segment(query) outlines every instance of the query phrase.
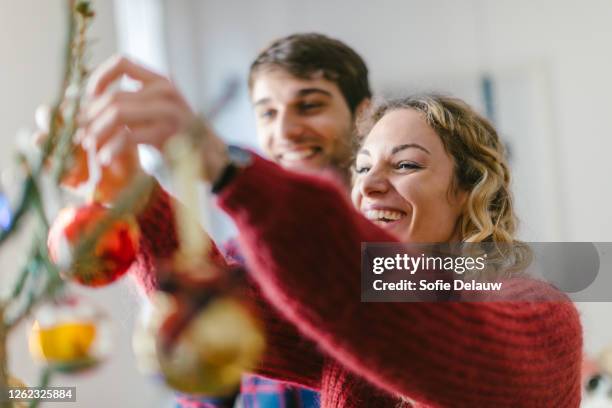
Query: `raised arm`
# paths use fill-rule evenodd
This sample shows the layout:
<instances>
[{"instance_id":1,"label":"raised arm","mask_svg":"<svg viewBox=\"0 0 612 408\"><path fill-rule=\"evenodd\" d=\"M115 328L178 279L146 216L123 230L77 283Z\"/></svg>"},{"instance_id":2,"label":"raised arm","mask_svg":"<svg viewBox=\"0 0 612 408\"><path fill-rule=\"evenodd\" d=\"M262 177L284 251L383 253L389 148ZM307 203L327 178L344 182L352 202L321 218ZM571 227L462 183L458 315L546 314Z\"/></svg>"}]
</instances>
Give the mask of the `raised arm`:
<instances>
[{"instance_id":1,"label":"raised arm","mask_svg":"<svg viewBox=\"0 0 612 408\"><path fill-rule=\"evenodd\" d=\"M402 303L360 303L360 246L362 242L394 241L391 237L357 213L339 190L329 181L288 172L256 156L253 164L242 171L221 193L219 202L241 231L240 239L250 271L266 296L281 313L341 364L393 394L400 395L434 406L515 406L525 401L542 406L577 406L580 396L581 329L576 310L571 303Z\"/></svg>"},{"instance_id":2,"label":"raised arm","mask_svg":"<svg viewBox=\"0 0 612 408\"><path fill-rule=\"evenodd\" d=\"M169 79L123 57L114 57L102 64L92 75L88 89L88 102L84 107L80 122L87 137L101 152L106 146L118 146L116 153L121 153L139 143L149 144L163 151L168 140L177 134L191 131L196 118L187 102ZM178 242L172 209L176 203L161 188L156 188L142 212L137 216L142 232L142 250L132 268L132 272L147 292L158 286L155 268L158 260L170 257L177 250ZM314 388L317 384L322 358L312 344L284 350L287 340L299 345L295 328L285 320L279 318L267 304L258 300L258 307L264 320L268 346L262 367L262 372L281 376L284 367L288 366L287 358L294 361L309 361L308 369L298 376L293 373L289 381L298 382ZM225 145L220 138L208 138L203 133L201 137L203 144L201 149L211 156L202 162L204 174L215 179L221 170L225 161ZM112 90L110 86L126 75L141 85L134 91ZM211 262L225 263L216 246L212 245L209 255ZM212 133L211 129L202 122L205 133ZM109 143L120 138L123 143ZM257 291L250 292L257 298Z\"/></svg>"},{"instance_id":3,"label":"raised arm","mask_svg":"<svg viewBox=\"0 0 612 408\"><path fill-rule=\"evenodd\" d=\"M315 344L300 334L294 326L278 314L262 296L257 285L248 279L247 272L242 273L244 280L242 294L252 307L264 326L267 348L257 369L257 373L262 375L312 388L318 388L323 358L317 349ZM130 270L147 294L158 287L156 266L159 260L172 256L178 247L178 241L173 213L173 206L181 205L158 185L152 193L148 203L137 217L142 233L141 248L136 261ZM211 261L228 268L229 266L213 241L209 255ZM301 367L301 371L296 373L294 369L296 363Z\"/></svg>"}]
</instances>

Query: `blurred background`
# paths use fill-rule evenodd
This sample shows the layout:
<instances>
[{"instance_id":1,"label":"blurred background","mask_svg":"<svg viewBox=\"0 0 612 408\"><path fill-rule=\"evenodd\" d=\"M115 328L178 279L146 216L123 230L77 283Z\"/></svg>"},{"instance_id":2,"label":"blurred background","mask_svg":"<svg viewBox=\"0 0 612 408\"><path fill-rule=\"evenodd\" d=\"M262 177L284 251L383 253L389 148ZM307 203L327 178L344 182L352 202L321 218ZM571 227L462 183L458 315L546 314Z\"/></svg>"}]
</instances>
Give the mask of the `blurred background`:
<instances>
[{"instance_id":1,"label":"blurred background","mask_svg":"<svg viewBox=\"0 0 612 408\"><path fill-rule=\"evenodd\" d=\"M222 95L232 95L213 125L230 141L256 148L254 120L249 103L246 78L250 62L271 40L294 32L317 31L345 41L364 57L370 69L373 89L378 95L396 95L419 91L436 91L461 97L490 117L498 127L509 149L522 238L531 241L612 241L612 131L609 124L612 89L612 3L608 0L432 0L334 1L260 0L256 2L233 0L102 0L92 2L97 13L92 31L91 65L95 65L118 51L172 77L197 111L207 112ZM33 128L33 112L40 103L51 103L60 84L62 43L65 35L62 0L25 2L0 0L0 88L4 92L0 100L0 170L10 166L18 132ZM130 406L135 407L170 407L171 394L160 384L137 373L131 346L131 333L140 300L132 282L126 279L114 286L86 293L109 312L115 325L115 350L106 364L84 376L55 378L56 385L77 385L78 407ZM587 353L594 356L612 344L612 303L580 303ZM11 335L9 347L12 371L31 385L35 383L38 370L27 352L25 326ZM3 282L19 266L28 246L17 238L9 251L3 246L0 261ZM233 234L230 224L217 212L209 215L213 236L222 240Z\"/></svg>"}]
</instances>

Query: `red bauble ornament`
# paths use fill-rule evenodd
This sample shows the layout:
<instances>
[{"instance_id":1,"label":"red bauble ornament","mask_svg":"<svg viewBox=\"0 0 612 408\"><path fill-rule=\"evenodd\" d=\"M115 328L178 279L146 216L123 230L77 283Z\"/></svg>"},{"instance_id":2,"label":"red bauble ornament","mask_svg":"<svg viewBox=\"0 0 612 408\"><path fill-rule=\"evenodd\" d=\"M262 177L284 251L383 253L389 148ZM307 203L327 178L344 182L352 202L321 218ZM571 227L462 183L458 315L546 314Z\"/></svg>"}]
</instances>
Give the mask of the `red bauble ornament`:
<instances>
[{"instance_id":1,"label":"red bauble ornament","mask_svg":"<svg viewBox=\"0 0 612 408\"><path fill-rule=\"evenodd\" d=\"M98 203L89 203L78 208L70 207L61 210L50 229L47 243L51 260L58 265L62 276L87 286L101 286L109 284L125 274L135 258L139 247L140 231L133 216L125 216L108 222L104 221L109 214L109 209ZM107 224L90 246L84 241L97 231L103 221Z\"/></svg>"}]
</instances>

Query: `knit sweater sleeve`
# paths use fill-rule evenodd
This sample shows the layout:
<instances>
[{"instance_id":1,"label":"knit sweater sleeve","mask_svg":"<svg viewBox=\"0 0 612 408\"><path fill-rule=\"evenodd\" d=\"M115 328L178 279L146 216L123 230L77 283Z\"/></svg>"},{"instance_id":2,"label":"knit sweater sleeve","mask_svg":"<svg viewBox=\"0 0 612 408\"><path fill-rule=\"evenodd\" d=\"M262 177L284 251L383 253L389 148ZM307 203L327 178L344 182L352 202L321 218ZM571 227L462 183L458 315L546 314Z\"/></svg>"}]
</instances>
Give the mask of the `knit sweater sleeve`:
<instances>
[{"instance_id":1,"label":"knit sweater sleeve","mask_svg":"<svg viewBox=\"0 0 612 408\"><path fill-rule=\"evenodd\" d=\"M323 359L315 343L303 337L294 326L278 313L263 297L257 284L249 279L245 270L242 294L263 325L267 345L266 350L257 369L258 374L311 388L319 388ZM147 203L139 213L137 219L141 232L140 250L130 272L147 295L158 287L156 268L159 260L172 256L179 246L173 212L174 207L180 204L158 185L153 190ZM211 261L229 269L231 262L226 261L213 241L209 255ZM302 369L297 373L293 368L296 363L301 365Z\"/></svg>"},{"instance_id":2,"label":"knit sweater sleeve","mask_svg":"<svg viewBox=\"0 0 612 408\"><path fill-rule=\"evenodd\" d=\"M240 239L249 270L265 295L285 317L298 326L303 333L344 366L385 390L415 401L433 406L577 406L580 396L581 327L576 309L570 302L480 303L360 303L360 247L362 242L388 242L393 240L387 233L360 215L335 185L327 180L286 171L270 162L255 156L254 163L239 174L219 195L219 204L232 218L241 232ZM543 286L532 290L548 290Z\"/></svg>"}]
</instances>

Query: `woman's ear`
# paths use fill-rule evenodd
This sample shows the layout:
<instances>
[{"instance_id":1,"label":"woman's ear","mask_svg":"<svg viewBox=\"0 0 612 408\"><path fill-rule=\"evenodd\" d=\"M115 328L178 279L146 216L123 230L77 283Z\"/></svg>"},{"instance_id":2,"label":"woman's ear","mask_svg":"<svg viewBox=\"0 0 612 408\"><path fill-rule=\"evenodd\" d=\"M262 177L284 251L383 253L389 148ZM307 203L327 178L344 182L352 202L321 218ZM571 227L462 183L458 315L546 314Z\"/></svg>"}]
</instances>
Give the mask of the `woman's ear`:
<instances>
[{"instance_id":1,"label":"woman's ear","mask_svg":"<svg viewBox=\"0 0 612 408\"><path fill-rule=\"evenodd\" d=\"M459 242L463 241L461 229L462 229L462 221L466 214L466 204L468 200L470 192L459 187L456 187L451 190L448 196L449 201L451 205L458 209L457 218L454 232L451 241Z\"/></svg>"},{"instance_id":2,"label":"woman's ear","mask_svg":"<svg viewBox=\"0 0 612 408\"><path fill-rule=\"evenodd\" d=\"M454 174L451 181L447 191L447 200L453 207L461 209L461 212L464 212L466 204L469 198L470 192L462 187L461 188L460 183L456 174Z\"/></svg>"},{"instance_id":3,"label":"woman's ear","mask_svg":"<svg viewBox=\"0 0 612 408\"><path fill-rule=\"evenodd\" d=\"M469 193L468 191L461 188L458 188L455 192L455 199L458 206L463 210L469 197Z\"/></svg>"}]
</instances>

